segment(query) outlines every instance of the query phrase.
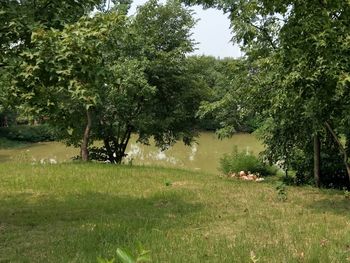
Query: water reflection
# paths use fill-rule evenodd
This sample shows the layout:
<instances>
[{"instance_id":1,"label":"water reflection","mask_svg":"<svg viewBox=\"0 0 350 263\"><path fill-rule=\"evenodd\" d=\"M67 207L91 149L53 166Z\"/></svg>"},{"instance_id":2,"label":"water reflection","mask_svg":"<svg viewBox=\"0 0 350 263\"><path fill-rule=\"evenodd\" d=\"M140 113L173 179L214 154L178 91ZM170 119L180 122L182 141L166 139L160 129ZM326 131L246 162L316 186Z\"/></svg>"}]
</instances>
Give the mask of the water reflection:
<instances>
[{"instance_id":1,"label":"water reflection","mask_svg":"<svg viewBox=\"0 0 350 263\"><path fill-rule=\"evenodd\" d=\"M180 161L175 158L170 156L167 156L166 152L159 149L155 151L153 151L147 152L147 146L135 143L131 143L129 147L129 149L126 153L127 155L124 162L128 163L132 162L135 160L142 161L156 161L154 162L161 161L166 162L171 164L174 165L178 164L179 162Z\"/></svg>"},{"instance_id":2,"label":"water reflection","mask_svg":"<svg viewBox=\"0 0 350 263\"><path fill-rule=\"evenodd\" d=\"M181 142L176 143L174 146L164 151L162 151L152 145L148 146L137 144L135 137L127 151L128 156L126 162L131 160L133 164L136 164L170 166L182 168L187 168L195 170L201 170L206 172L217 173L217 169L219 165L219 158L225 153L231 152L234 146L237 146L239 150L252 152L256 154L263 150L262 146L257 140L254 135L248 134L237 134L230 138L219 140L214 133L205 132L200 134L200 136L192 146L186 146Z\"/></svg>"},{"instance_id":3,"label":"water reflection","mask_svg":"<svg viewBox=\"0 0 350 263\"><path fill-rule=\"evenodd\" d=\"M263 146L258 142L254 135L248 134L236 134L231 138L219 140L214 133L205 132L200 134L195 143L190 146L186 146L181 142L176 143L174 146L164 151L162 151L153 145L146 146L136 143L136 136L132 138L127 149L127 156L125 160L126 163L152 165L169 166L203 171L207 172L216 173L219 165L219 159L225 153L230 153L235 145L240 150L247 151L251 151L256 154L263 150ZM79 155L79 150L72 147L66 147L64 144L56 142L46 142L44 143L39 143L24 147L15 149L0 150L0 162L16 161L21 162L25 161L30 162L34 160L46 160L49 164L51 158L58 162L69 161L74 156Z\"/></svg>"}]
</instances>

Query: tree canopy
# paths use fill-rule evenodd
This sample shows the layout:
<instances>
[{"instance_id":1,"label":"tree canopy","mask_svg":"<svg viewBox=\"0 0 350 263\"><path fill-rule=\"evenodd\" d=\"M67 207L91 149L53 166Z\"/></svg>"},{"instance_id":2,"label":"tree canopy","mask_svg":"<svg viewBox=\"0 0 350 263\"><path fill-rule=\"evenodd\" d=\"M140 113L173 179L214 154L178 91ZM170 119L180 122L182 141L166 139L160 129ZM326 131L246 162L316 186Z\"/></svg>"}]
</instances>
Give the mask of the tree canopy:
<instances>
[{"instance_id":1,"label":"tree canopy","mask_svg":"<svg viewBox=\"0 0 350 263\"><path fill-rule=\"evenodd\" d=\"M236 92L230 93L242 100L249 101L244 108L249 111L259 114L266 122L262 136L267 147L266 153L271 161L283 160L286 168L293 163L298 152L303 152L306 157L312 152L312 144L314 151L314 172L316 184L320 184L320 150L325 149L321 154L325 155L329 147L329 141L339 149L350 180L350 173L347 153L339 139L341 134L348 134L349 126L349 72L350 2L338 0L332 1L317 0L309 1L290 0L210 1L189 1L190 2L218 8L229 14L234 35L233 40L240 44L245 52L247 72L243 73L246 81L237 85L245 87L243 93ZM227 108L222 98L223 109ZM309 173L308 169L304 169L303 173ZM321 172L321 176L325 176L327 172ZM347 135L347 146L349 140ZM237 91L237 87L232 90Z\"/></svg>"},{"instance_id":2,"label":"tree canopy","mask_svg":"<svg viewBox=\"0 0 350 263\"><path fill-rule=\"evenodd\" d=\"M92 148L93 158L106 159L114 163L119 163L125 155L126 146L132 133L138 134L140 142L147 143L152 135L159 147L166 147L181 138L188 144L195 135L191 125L200 100L200 92L193 83L187 67L185 54L193 50L193 42L190 37L190 31L194 23L190 12L175 1L170 1L163 5L153 0L139 8L135 17L127 17L125 11L115 9L106 13L100 13L90 17L86 16L81 18L76 23L66 25L60 29L42 27L33 32L31 40L33 47L21 53L20 69L14 87L18 89L24 108L32 114L46 116L49 122L56 127L62 139L69 143L81 146L82 159L88 160L88 147L95 140L102 140L105 144L100 148Z\"/></svg>"}]
</instances>

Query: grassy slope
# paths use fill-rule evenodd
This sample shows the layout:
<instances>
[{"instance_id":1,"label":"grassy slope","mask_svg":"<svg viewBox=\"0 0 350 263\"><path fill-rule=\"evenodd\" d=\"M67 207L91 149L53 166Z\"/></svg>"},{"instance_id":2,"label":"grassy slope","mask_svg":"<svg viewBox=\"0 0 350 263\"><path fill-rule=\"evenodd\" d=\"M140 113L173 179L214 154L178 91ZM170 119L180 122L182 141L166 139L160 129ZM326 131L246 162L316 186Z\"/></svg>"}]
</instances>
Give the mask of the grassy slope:
<instances>
[{"instance_id":1,"label":"grassy slope","mask_svg":"<svg viewBox=\"0 0 350 263\"><path fill-rule=\"evenodd\" d=\"M345 199L340 192L325 191L309 188L288 188L288 202L278 202L273 184L245 182L222 179L212 175L169 169L101 165L95 164L69 164L40 166L0 164L0 262L95 262L98 255L108 258L114 257L117 246L135 251L139 241L144 247L151 250L154 262L251 262L250 255L252 250L260 262L350 262L350 201ZM173 182L172 186L164 185L169 179Z\"/></svg>"}]
</instances>

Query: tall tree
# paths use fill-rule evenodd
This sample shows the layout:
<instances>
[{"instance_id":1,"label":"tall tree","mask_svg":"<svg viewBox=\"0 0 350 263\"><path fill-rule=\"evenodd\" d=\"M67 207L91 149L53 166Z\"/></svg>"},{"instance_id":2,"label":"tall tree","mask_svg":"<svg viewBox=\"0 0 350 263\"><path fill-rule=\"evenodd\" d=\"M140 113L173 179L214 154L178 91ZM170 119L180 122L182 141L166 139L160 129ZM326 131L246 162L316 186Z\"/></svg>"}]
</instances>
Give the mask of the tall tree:
<instances>
[{"instance_id":1,"label":"tall tree","mask_svg":"<svg viewBox=\"0 0 350 263\"><path fill-rule=\"evenodd\" d=\"M348 176L350 181L349 162L345 150L339 140L339 134L349 128L349 71L350 5L348 1L336 0L332 1L314 0L310 1L288 0L210 1L200 0L193 2L216 7L230 14L234 36L234 40L241 44L247 58L252 77L248 79L250 83L247 93L255 95L255 102L250 105L260 105L251 109L264 115L270 125L264 137L271 159L282 159L286 160L296 148L305 150L303 143L308 142L315 143L314 151L319 150L317 137L326 132L330 133L343 156L344 164L348 171ZM318 167L320 154L315 152L315 177L319 177Z\"/></svg>"},{"instance_id":2,"label":"tall tree","mask_svg":"<svg viewBox=\"0 0 350 263\"><path fill-rule=\"evenodd\" d=\"M67 24L74 23L82 16L90 13L93 9L102 5L103 0L71 1L32 0L23 0L19 1L13 0L0 0L0 90L5 94L0 101L0 109L5 113L10 110L14 110L14 105L20 104L16 97L17 91L11 83L14 79L14 75L18 74L18 66L21 52L33 47L31 40L32 32L40 28L52 28L60 30Z\"/></svg>"},{"instance_id":3,"label":"tall tree","mask_svg":"<svg viewBox=\"0 0 350 263\"><path fill-rule=\"evenodd\" d=\"M23 61L21 65L21 72L18 76L16 86L22 90L21 96L26 103L26 109L48 116L50 122L55 125L66 142L80 145L82 158L86 161L89 157L88 147L95 140L102 140L104 144L100 149L92 148L93 157L107 159L114 163L120 163L125 154L125 150L132 132L139 135L139 141L146 143L152 135L159 146L166 147L181 138L187 143L192 139L194 132L190 127L199 103L199 90L191 86L192 81L188 73L185 54L192 50L193 43L190 37L190 31L194 22L189 11L185 9L176 1L170 1L163 6L156 1L151 1L139 9L136 16L128 18L123 11L117 8L107 13L97 14L92 17L84 17L74 24L66 25L62 30L42 29L35 32L32 37L34 48L27 52L22 52Z\"/></svg>"},{"instance_id":4,"label":"tall tree","mask_svg":"<svg viewBox=\"0 0 350 263\"><path fill-rule=\"evenodd\" d=\"M62 30L40 28L32 34L33 48L21 53L22 62L20 66L15 85L18 89L24 109L31 114L48 117L48 121L56 126L63 138L67 139L68 143L78 144L77 139L81 148L81 155L84 160L88 160L88 148L93 116L93 109L100 101L99 92L105 84L109 71L105 64L105 58L104 49L110 35L124 35L126 20L124 16L116 13L109 14L98 14L92 18L84 17L73 24L65 26Z\"/></svg>"}]
</instances>

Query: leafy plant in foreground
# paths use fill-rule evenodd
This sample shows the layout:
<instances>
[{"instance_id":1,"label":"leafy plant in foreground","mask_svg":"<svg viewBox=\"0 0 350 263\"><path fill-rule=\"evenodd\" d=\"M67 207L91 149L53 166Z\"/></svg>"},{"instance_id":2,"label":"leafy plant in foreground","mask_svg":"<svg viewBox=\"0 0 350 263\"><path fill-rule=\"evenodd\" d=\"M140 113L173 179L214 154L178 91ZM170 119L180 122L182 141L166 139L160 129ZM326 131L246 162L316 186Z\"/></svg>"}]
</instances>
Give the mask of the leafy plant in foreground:
<instances>
[{"instance_id":1,"label":"leafy plant in foreground","mask_svg":"<svg viewBox=\"0 0 350 263\"><path fill-rule=\"evenodd\" d=\"M123 250L119 248L117 250L117 257L124 263L126 263L151 262L150 252L149 250L145 250L141 248L140 248L136 257L136 258L132 256L124 250Z\"/></svg>"},{"instance_id":2,"label":"leafy plant in foreground","mask_svg":"<svg viewBox=\"0 0 350 263\"><path fill-rule=\"evenodd\" d=\"M136 256L131 255L131 253L125 250L118 248L116 252L117 257L109 260L104 258L98 257L97 260L98 263L114 263L116 258L119 259L120 262L125 263L140 263L151 262L152 260L151 261L150 251L144 249L140 246L139 248Z\"/></svg>"},{"instance_id":3,"label":"leafy plant in foreground","mask_svg":"<svg viewBox=\"0 0 350 263\"><path fill-rule=\"evenodd\" d=\"M110 259L110 260L99 257L98 256L97 261L99 263L114 263L115 262L115 258Z\"/></svg>"}]
</instances>

